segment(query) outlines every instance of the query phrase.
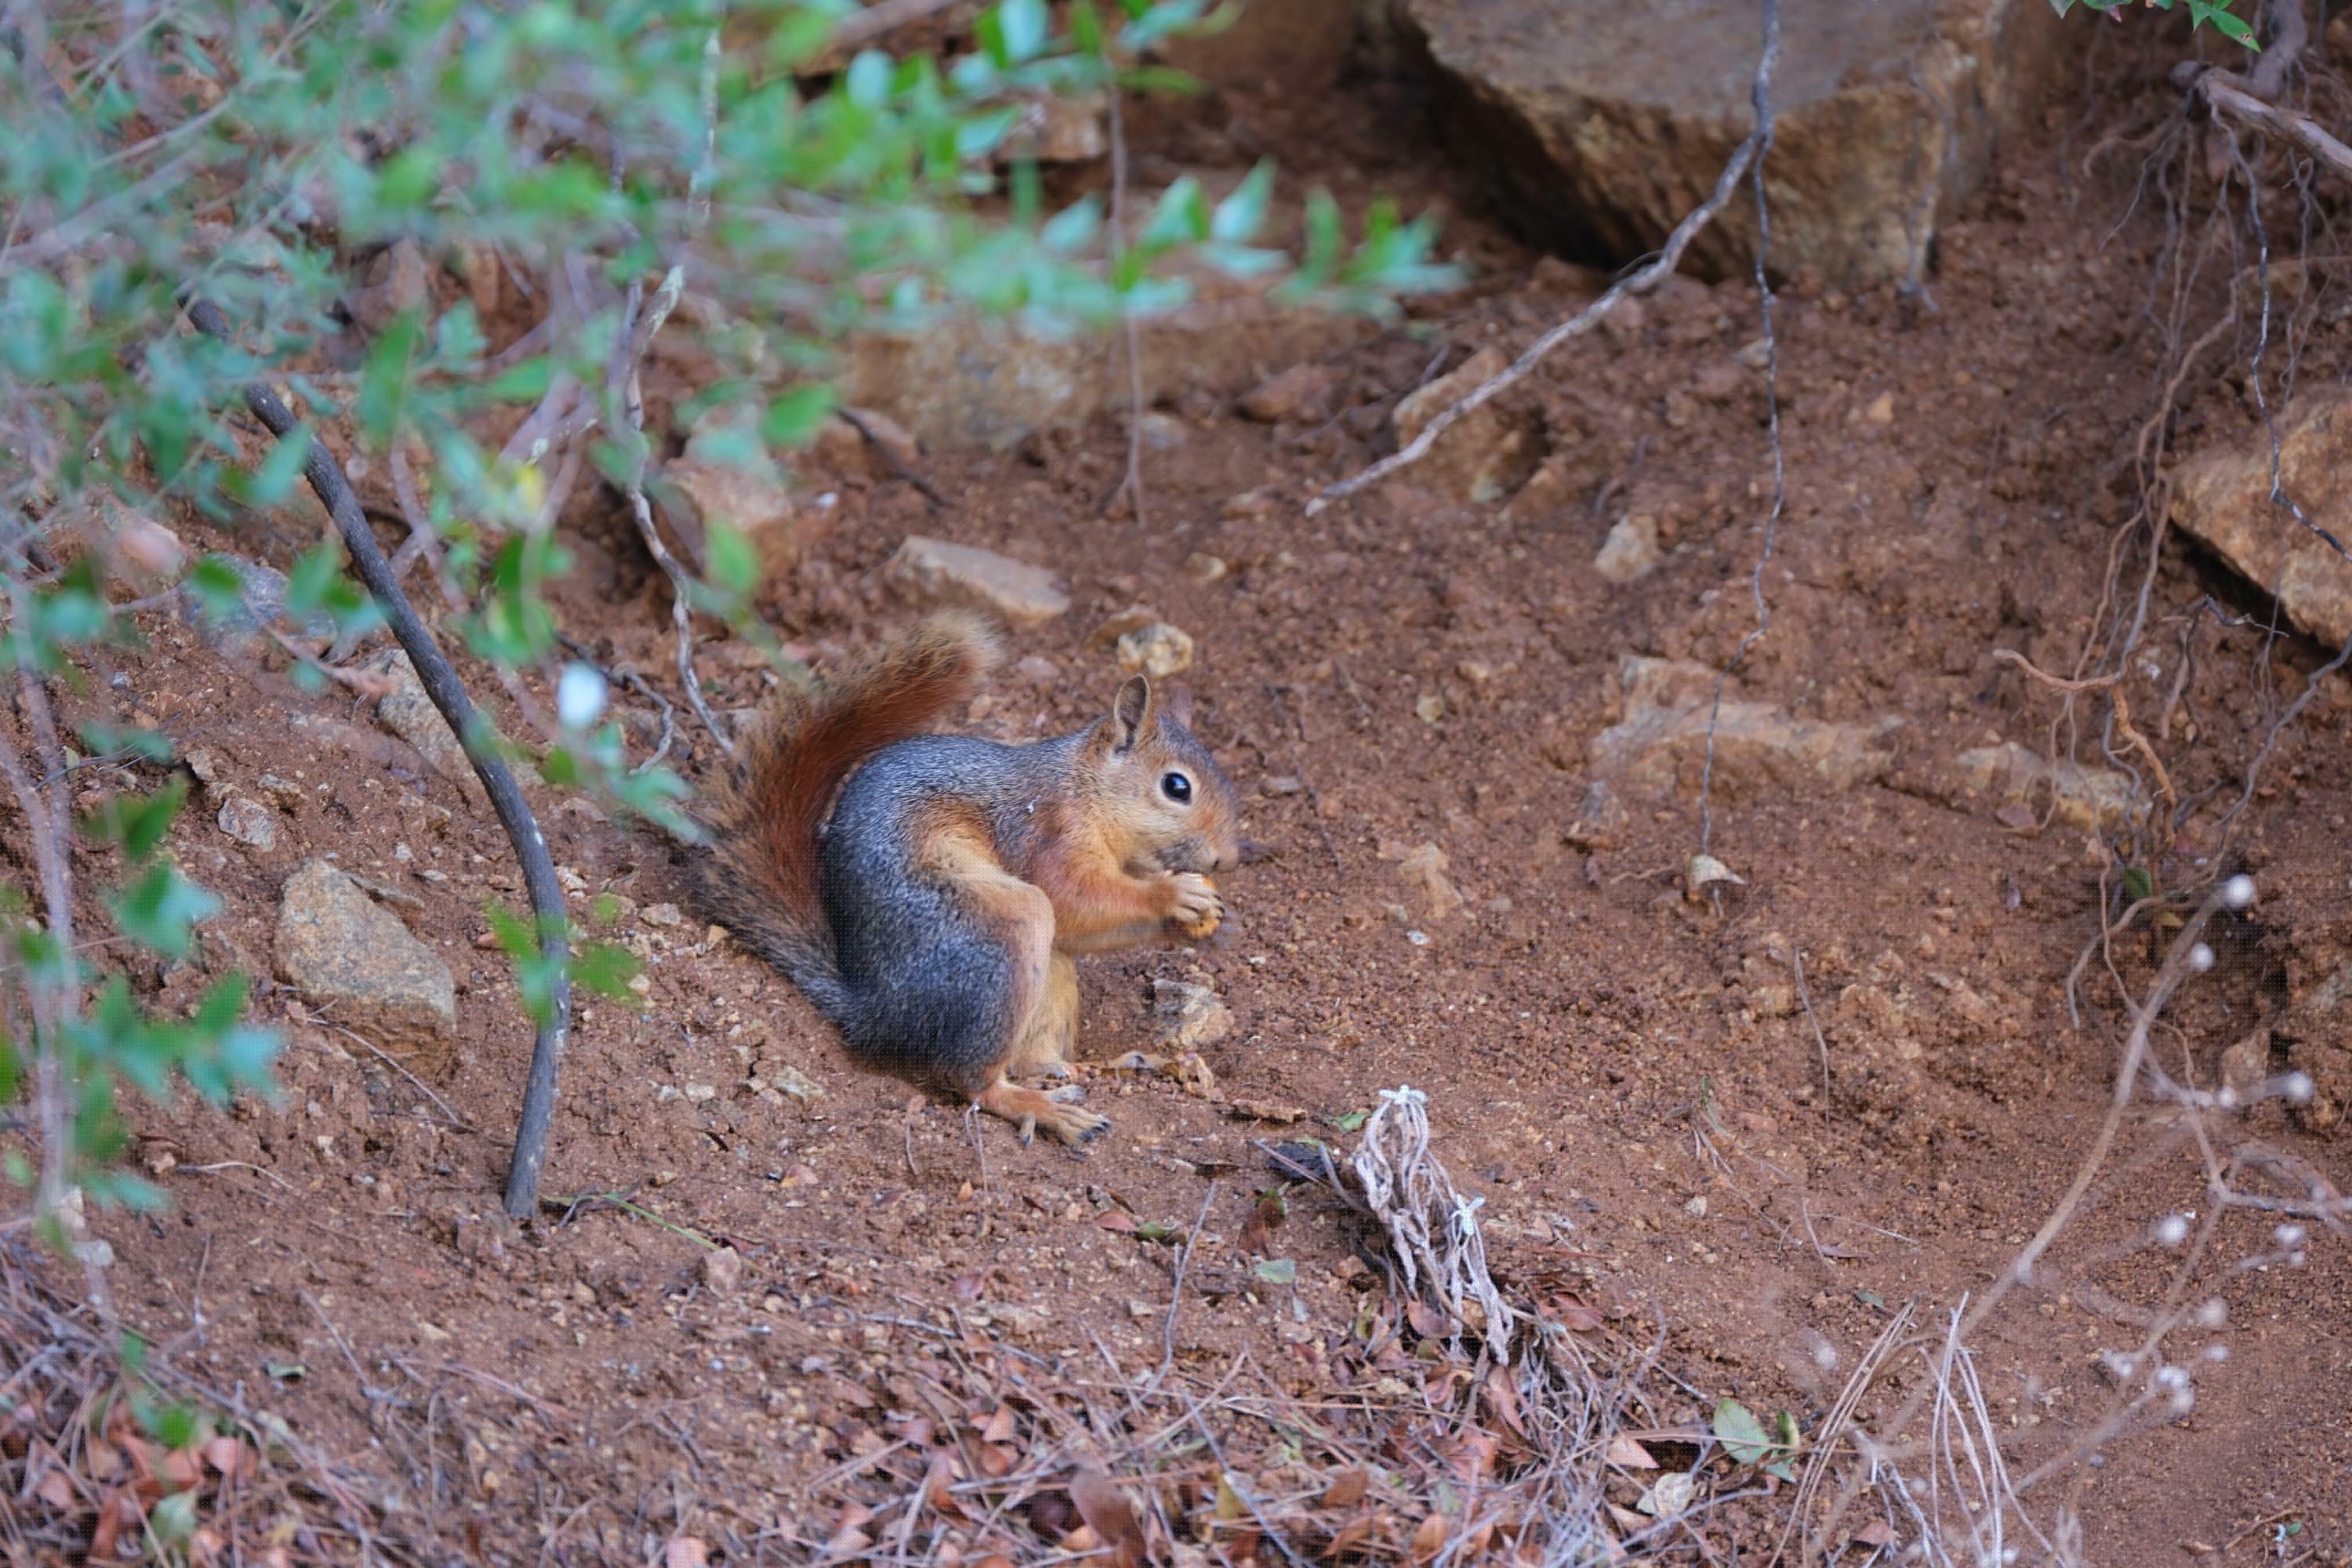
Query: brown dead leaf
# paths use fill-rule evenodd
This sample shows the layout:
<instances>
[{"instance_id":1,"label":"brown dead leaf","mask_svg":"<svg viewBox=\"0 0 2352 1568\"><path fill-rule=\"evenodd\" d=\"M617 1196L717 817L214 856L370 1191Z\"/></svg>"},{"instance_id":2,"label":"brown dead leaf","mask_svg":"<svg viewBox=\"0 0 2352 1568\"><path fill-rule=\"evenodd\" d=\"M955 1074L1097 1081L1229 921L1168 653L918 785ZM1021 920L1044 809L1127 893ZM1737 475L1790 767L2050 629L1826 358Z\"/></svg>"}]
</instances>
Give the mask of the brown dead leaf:
<instances>
[{"instance_id":1,"label":"brown dead leaf","mask_svg":"<svg viewBox=\"0 0 2352 1568\"><path fill-rule=\"evenodd\" d=\"M1245 1253L1267 1258L1272 1255L1272 1233L1281 1226L1286 1216L1286 1204L1279 1188L1269 1190L1260 1195L1240 1235L1240 1242Z\"/></svg>"},{"instance_id":2,"label":"brown dead leaf","mask_svg":"<svg viewBox=\"0 0 2352 1568\"><path fill-rule=\"evenodd\" d=\"M102 1494L89 1551L88 1561L96 1562L113 1556L123 1525L122 1507L129 1502L131 1511L131 1522L135 1530L140 1516L135 1502L127 1493L110 1490Z\"/></svg>"},{"instance_id":3,"label":"brown dead leaf","mask_svg":"<svg viewBox=\"0 0 2352 1568\"><path fill-rule=\"evenodd\" d=\"M157 1472L167 1491L192 1490L203 1481L203 1464L198 1449L192 1447L172 1451L164 1455Z\"/></svg>"},{"instance_id":4,"label":"brown dead leaf","mask_svg":"<svg viewBox=\"0 0 2352 1568\"><path fill-rule=\"evenodd\" d=\"M100 1438L91 1437L85 1447L85 1460L88 1471L93 1479L103 1481L111 1479L124 1468L125 1458L122 1451Z\"/></svg>"},{"instance_id":5,"label":"brown dead leaf","mask_svg":"<svg viewBox=\"0 0 2352 1568\"><path fill-rule=\"evenodd\" d=\"M237 1473L245 1455L244 1445L236 1436L221 1436L211 1439L203 1446L202 1452L206 1464L217 1473L225 1477L231 1477Z\"/></svg>"},{"instance_id":6,"label":"brown dead leaf","mask_svg":"<svg viewBox=\"0 0 2352 1568\"><path fill-rule=\"evenodd\" d=\"M1414 1300L1406 1303L1406 1316L1415 1332L1424 1339L1433 1340L1450 1337L1454 1326L1445 1314L1420 1300Z\"/></svg>"},{"instance_id":7,"label":"brown dead leaf","mask_svg":"<svg viewBox=\"0 0 2352 1568\"><path fill-rule=\"evenodd\" d=\"M975 1426L982 1441L993 1445L1006 1444L1012 1440L1015 1432L1013 1414L1008 1405L1001 1405L983 1421L976 1422Z\"/></svg>"},{"instance_id":8,"label":"brown dead leaf","mask_svg":"<svg viewBox=\"0 0 2352 1568\"><path fill-rule=\"evenodd\" d=\"M698 1538L688 1536L677 1536L671 1539L666 1545L664 1555L664 1568L708 1568L709 1555L707 1544Z\"/></svg>"},{"instance_id":9,"label":"brown dead leaf","mask_svg":"<svg viewBox=\"0 0 2352 1568\"><path fill-rule=\"evenodd\" d=\"M1110 1550L1114 1568L1143 1568L1147 1554L1147 1541L1127 1492L1099 1472L1081 1470L1069 1482L1070 1496L1084 1521Z\"/></svg>"},{"instance_id":10,"label":"brown dead leaf","mask_svg":"<svg viewBox=\"0 0 2352 1568\"><path fill-rule=\"evenodd\" d=\"M1420 1563L1432 1563L1444 1548L1449 1532L1447 1521L1444 1515L1433 1513L1422 1521L1411 1538L1409 1552L1411 1561Z\"/></svg>"},{"instance_id":11,"label":"brown dead leaf","mask_svg":"<svg viewBox=\"0 0 2352 1568\"><path fill-rule=\"evenodd\" d=\"M1370 1544L1377 1529L1376 1518L1369 1512L1352 1519L1335 1532L1324 1552L1326 1560L1336 1561L1360 1551Z\"/></svg>"},{"instance_id":12,"label":"brown dead leaf","mask_svg":"<svg viewBox=\"0 0 2352 1568\"><path fill-rule=\"evenodd\" d=\"M1575 1298L1562 1298L1553 1303L1552 1313L1564 1328L1573 1332L1591 1332L1604 1327L1605 1320L1600 1311Z\"/></svg>"},{"instance_id":13,"label":"brown dead leaf","mask_svg":"<svg viewBox=\"0 0 2352 1568\"><path fill-rule=\"evenodd\" d=\"M1013 1472L1019 1463L1020 1455L1012 1446L1002 1444L985 1444L981 1447L978 1458L982 1472L988 1479L1000 1479Z\"/></svg>"},{"instance_id":14,"label":"brown dead leaf","mask_svg":"<svg viewBox=\"0 0 2352 1568\"><path fill-rule=\"evenodd\" d=\"M1496 1438L1486 1432L1473 1428L1462 1432L1446 1445L1457 1478L1465 1485L1480 1484L1493 1474L1500 1446Z\"/></svg>"},{"instance_id":15,"label":"brown dead leaf","mask_svg":"<svg viewBox=\"0 0 2352 1568\"><path fill-rule=\"evenodd\" d=\"M69 1475L62 1468L55 1468L48 1470L34 1489L34 1495L53 1509L61 1511L76 1510L79 1503L79 1495Z\"/></svg>"},{"instance_id":16,"label":"brown dead leaf","mask_svg":"<svg viewBox=\"0 0 2352 1568\"><path fill-rule=\"evenodd\" d=\"M1639 1514L1612 1503L1607 1503L1607 1511L1622 1533L1629 1537L1640 1534L1652 1528L1654 1522Z\"/></svg>"},{"instance_id":17,"label":"brown dead leaf","mask_svg":"<svg viewBox=\"0 0 2352 1568\"><path fill-rule=\"evenodd\" d=\"M1104 1211L1097 1215L1096 1222L1099 1228L1123 1235L1135 1235L1138 1230L1138 1223L1132 1215L1122 1210L1113 1208Z\"/></svg>"},{"instance_id":18,"label":"brown dead leaf","mask_svg":"<svg viewBox=\"0 0 2352 1568\"><path fill-rule=\"evenodd\" d=\"M1496 1366L1490 1369L1481 1389L1482 1397L1490 1411L1512 1434L1524 1439L1528 1434L1521 1415L1519 1397L1504 1367Z\"/></svg>"},{"instance_id":19,"label":"brown dead leaf","mask_svg":"<svg viewBox=\"0 0 2352 1568\"><path fill-rule=\"evenodd\" d=\"M2010 803L2000 807L1993 814L1995 820L2002 826L2015 832L2032 831L2037 825L2037 819L2032 810L2021 803Z\"/></svg>"},{"instance_id":20,"label":"brown dead leaf","mask_svg":"<svg viewBox=\"0 0 2352 1568\"><path fill-rule=\"evenodd\" d=\"M927 1503L935 1512L953 1518L965 1519L970 1518L951 1489L958 1475L953 1453L945 1449L933 1454L926 1477L925 1490Z\"/></svg>"},{"instance_id":21,"label":"brown dead leaf","mask_svg":"<svg viewBox=\"0 0 2352 1568\"><path fill-rule=\"evenodd\" d=\"M969 1568L1017 1568L1011 1558L998 1552L982 1558L971 1564Z\"/></svg>"},{"instance_id":22,"label":"brown dead leaf","mask_svg":"<svg viewBox=\"0 0 2352 1568\"><path fill-rule=\"evenodd\" d=\"M1342 1510L1352 1508L1365 1497L1369 1484L1369 1473L1360 1466L1342 1472L1333 1479L1319 1500L1319 1507Z\"/></svg>"},{"instance_id":23,"label":"brown dead leaf","mask_svg":"<svg viewBox=\"0 0 2352 1568\"><path fill-rule=\"evenodd\" d=\"M1888 1548L1895 1545L1896 1538L1893 1527L1883 1519L1872 1521L1854 1532L1851 1539L1856 1544L1877 1548Z\"/></svg>"},{"instance_id":24,"label":"brown dead leaf","mask_svg":"<svg viewBox=\"0 0 2352 1568\"><path fill-rule=\"evenodd\" d=\"M1612 1439L1605 1452L1605 1463L1630 1469L1658 1469L1658 1462L1641 1443L1628 1436L1621 1435Z\"/></svg>"}]
</instances>

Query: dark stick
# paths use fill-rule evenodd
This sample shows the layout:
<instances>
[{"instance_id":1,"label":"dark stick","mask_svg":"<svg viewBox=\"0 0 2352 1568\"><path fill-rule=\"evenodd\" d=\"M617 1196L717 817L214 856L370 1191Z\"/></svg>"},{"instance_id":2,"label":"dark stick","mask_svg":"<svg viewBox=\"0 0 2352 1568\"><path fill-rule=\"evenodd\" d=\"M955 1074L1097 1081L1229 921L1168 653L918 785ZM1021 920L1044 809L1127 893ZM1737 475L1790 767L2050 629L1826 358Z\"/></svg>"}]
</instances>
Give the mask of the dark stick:
<instances>
[{"instance_id":1,"label":"dark stick","mask_svg":"<svg viewBox=\"0 0 2352 1568\"><path fill-rule=\"evenodd\" d=\"M568 919L562 889L544 837L510 770L491 745L488 727L479 717L456 672L405 596L335 458L314 436L305 470L309 484L335 522L358 575L381 608L426 694L457 737L516 852L537 921L541 955L563 964L569 959ZM538 1030L505 1194L506 1212L519 1221L535 1213L552 1110L571 1021L571 988L567 964L557 972L549 1015ZM243 389L244 402L276 437L286 438L299 423L267 384L256 382ZM216 306L198 299L188 305L188 317L200 331L224 342L232 341L228 323Z\"/></svg>"}]
</instances>

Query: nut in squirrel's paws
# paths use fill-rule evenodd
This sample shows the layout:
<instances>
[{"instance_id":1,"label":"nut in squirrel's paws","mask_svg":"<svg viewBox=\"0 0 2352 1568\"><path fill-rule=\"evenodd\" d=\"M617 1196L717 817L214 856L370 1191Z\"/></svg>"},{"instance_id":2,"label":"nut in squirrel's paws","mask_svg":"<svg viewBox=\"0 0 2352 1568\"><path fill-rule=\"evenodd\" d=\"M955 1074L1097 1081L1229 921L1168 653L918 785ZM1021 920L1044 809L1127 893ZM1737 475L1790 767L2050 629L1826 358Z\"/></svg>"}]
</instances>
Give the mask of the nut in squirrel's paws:
<instances>
[{"instance_id":1,"label":"nut in squirrel's paws","mask_svg":"<svg viewBox=\"0 0 2352 1568\"><path fill-rule=\"evenodd\" d=\"M1194 872L1175 873L1176 899L1169 919L1185 937L1202 941L1215 932L1223 919L1224 908L1215 887L1209 878Z\"/></svg>"}]
</instances>

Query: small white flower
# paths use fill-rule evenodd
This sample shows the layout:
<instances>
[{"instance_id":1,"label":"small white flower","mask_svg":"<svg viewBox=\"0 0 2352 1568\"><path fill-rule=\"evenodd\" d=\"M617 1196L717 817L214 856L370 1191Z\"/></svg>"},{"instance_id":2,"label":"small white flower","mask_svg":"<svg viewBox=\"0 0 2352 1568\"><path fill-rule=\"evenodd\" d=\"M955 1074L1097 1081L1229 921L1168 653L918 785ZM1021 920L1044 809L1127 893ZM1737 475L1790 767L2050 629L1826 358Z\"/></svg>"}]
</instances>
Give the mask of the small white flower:
<instances>
[{"instance_id":1,"label":"small white flower","mask_svg":"<svg viewBox=\"0 0 2352 1568\"><path fill-rule=\"evenodd\" d=\"M2215 964L2215 953L2210 945L2201 941L2192 945L2188 956L2189 966L2192 972L2201 973L2210 971Z\"/></svg>"},{"instance_id":2,"label":"small white flower","mask_svg":"<svg viewBox=\"0 0 2352 1568\"><path fill-rule=\"evenodd\" d=\"M2241 873L2227 879L2221 889L2222 903L2232 911L2242 911L2250 906L2255 897L2255 883L2251 876Z\"/></svg>"},{"instance_id":3,"label":"small white flower","mask_svg":"<svg viewBox=\"0 0 2352 1568\"><path fill-rule=\"evenodd\" d=\"M604 710L609 691L604 675L587 664L575 662L563 668L556 692L559 720L566 729L582 730L593 725Z\"/></svg>"},{"instance_id":4,"label":"small white flower","mask_svg":"<svg viewBox=\"0 0 2352 1568\"><path fill-rule=\"evenodd\" d=\"M2308 1103L2313 1097L2315 1089L2314 1082L2307 1073L2299 1070L2288 1073L2281 1081L2281 1089L2284 1097L2291 1103L2299 1105Z\"/></svg>"},{"instance_id":5,"label":"small white flower","mask_svg":"<svg viewBox=\"0 0 2352 1568\"><path fill-rule=\"evenodd\" d=\"M2164 1216L2153 1227L2152 1235L2158 1245L2167 1247L2177 1247L2186 1241L2189 1232L2189 1223L2185 1217L2177 1214Z\"/></svg>"},{"instance_id":6,"label":"small white flower","mask_svg":"<svg viewBox=\"0 0 2352 1568\"><path fill-rule=\"evenodd\" d=\"M2274 1231L2274 1239L2281 1248L2290 1250L2300 1247L2306 1239L2306 1232L2302 1226L2290 1223L2279 1225Z\"/></svg>"}]
</instances>

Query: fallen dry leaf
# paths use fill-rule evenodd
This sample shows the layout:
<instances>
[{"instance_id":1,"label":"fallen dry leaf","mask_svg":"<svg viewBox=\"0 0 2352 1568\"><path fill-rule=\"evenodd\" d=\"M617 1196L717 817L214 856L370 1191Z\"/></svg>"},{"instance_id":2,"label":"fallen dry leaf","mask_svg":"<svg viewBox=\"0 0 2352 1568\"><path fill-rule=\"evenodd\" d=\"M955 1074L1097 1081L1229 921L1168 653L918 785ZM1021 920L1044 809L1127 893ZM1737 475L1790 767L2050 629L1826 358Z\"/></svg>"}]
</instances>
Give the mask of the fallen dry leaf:
<instances>
[{"instance_id":1,"label":"fallen dry leaf","mask_svg":"<svg viewBox=\"0 0 2352 1568\"><path fill-rule=\"evenodd\" d=\"M1138 1229L1138 1223L1131 1215L1118 1209L1109 1209L1097 1214L1096 1222L1098 1227L1118 1234L1134 1235Z\"/></svg>"},{"instance_id":2,"label":"fallen dry leaf","mask_svg":"<svg viewBox=\"0 0 2352 1568\"><path fill-rule=\"evenodd\" d=\"M985 1420L975 1424L982 1441L993 1445L1008 1444L1013 1438L1015 1431L1013 1414L1008 1405L1000 1405Z\"/></svg>"},{"instance_id":3,"label":"fallen dry leaf","mask_svg":"<svg viewBox=\"0 0 2352 1568\"><path fill-rule=\"evenodd\" d=\"M1652 1469L1659 1468L1656 1460L1641 1443L1628 1436L1621 1435L1612 1439L1605 1452L1605 1463L1625 1468Z\"/></svg>"},{"instance_id":4,"label":"fallen dry leaf","mask_svg":"<svg viewBox=\"0 0 2352 1568\"><path fill-rule=\"evenodd\" d=\"M1347 1509L1354 1507L1366 1494L1369 1484L1369 1473L1361 1468L1352 1468L1335 1478L1320 1499L1320 1506L1332 1509Z\"/></svg>"},{"instance_id":5,"label":"fallen dry leaf","mask_svg":"<svg viewBox=\"0 0 2352 1568\"><path fill-rule=\"evenodd\" d=\"M1099 1472L1081 1470L1069 1482L1070 1496L1086 1523L1110 1550L1115 1568L1144 1568L1148 1545L1132 1503L1125 1490Z\"/></svg>"},{"instance_id":6,"label":"fallen dry leaf","mask_svg":"<svg viewBox=\"0 0 2352 1568\"><path fill-rule=\"evenodd\" d=\"M689 1536L678 1536L671 1539L665 1547L664 1568L708 1568L709 1554L707 1546L700 1539Z\"/></svg>"},{"instance_id":7,"label":"fallen dry leaf","mask_svg":"<svg viewBox=\"0 0 2352 1568\"><path fill-rule=\"evenodd\" d=\"M1412 1534L1409 1546L1410 1559L1418 1564L1433 1561L1445 1547L1449 1532L1448 1521L1444 1515L1433 1513L1423 1520Z\"/></svg>"},{"instance_id":8,"label":"fallen dry leaf","mask_svg":"<svg viewBox=\"0 0 2352 1568\"><path fill-rule=\"evenodd\" d=\"M1260 1121L1286 1126L1304 1120L1309 1115L1305 1108L1282 1103L1249 1099L1234 1099L1225 1102L1228 1114L1240 1119Z\"/></svg>"}]
</instances>

